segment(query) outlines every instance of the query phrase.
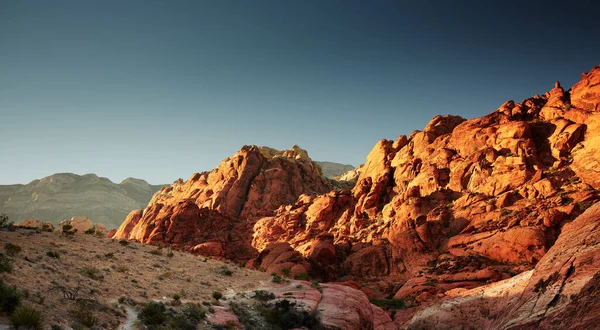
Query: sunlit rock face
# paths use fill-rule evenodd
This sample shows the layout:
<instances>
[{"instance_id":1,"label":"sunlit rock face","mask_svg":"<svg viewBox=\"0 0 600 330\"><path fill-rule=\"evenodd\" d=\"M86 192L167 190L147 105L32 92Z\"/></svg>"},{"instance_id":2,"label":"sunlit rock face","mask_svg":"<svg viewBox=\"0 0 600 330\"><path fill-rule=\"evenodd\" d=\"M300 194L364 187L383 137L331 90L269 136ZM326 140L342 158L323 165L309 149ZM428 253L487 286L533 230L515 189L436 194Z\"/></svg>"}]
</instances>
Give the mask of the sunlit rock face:
<instances>
[{"instance_id":1,"label":"sunlit rock face","mask_svg":"<svg viewBox=\"0 0 600 330\"><path fill-rule=\"evenodd\" d=\"M584 75L583 81L566 91L558 83L546 94L526 99L519 103L508 101L485 117L469 119L448 115L435 116L423 130L392 140L380 140L368 155L353 186L347 189L333 189L306 152L298 148L284 152L247 145L212 171L194 175L187 181L180 180L160 191L144 210L132 212L114 236L156 244L168 244L198 253L219 256L244 262L249 267L294 276L308 276L322 280L358 283L364 293L371 297L400 299L412 308L394 314L396 325L409 326L414 313L447 296L464 293L497 282L511 290L485 294L504 297L513 292L533 292L530 283L555 272L543 266L559 242L575 244L581 236L571 233L572 222L599 199L598 190L600 184L597 151L600 139L600 113L597 107L596 81L600 75L599 67ZM507 319L494 324L512 326ZM596 260L586 255L591 264L597 267ZM517 324L529 327L526 321ZM512 313L514 320L522 317Z\"/></svg>"}]
</instances>

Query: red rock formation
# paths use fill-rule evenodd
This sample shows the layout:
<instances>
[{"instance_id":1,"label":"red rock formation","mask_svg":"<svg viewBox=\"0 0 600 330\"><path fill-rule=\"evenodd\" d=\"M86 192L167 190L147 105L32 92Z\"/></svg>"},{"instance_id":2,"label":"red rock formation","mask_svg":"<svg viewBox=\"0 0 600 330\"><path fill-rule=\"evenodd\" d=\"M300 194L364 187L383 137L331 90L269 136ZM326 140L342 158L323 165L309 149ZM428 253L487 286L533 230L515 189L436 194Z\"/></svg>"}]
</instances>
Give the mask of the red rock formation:
<instances>
[{"instance_id":1,"label":"red rock formation","mask_svg":"<svg viewBox=\"0 0 600 330\"><path fill-rule=\"evenodd\" d=\"M544 95L528 99L519 104L509 101L488 116L467 120L453 116L436 116L423 131L415 131L409 137L401 136L395 141L381 140L371 151L352 192L338 191L316 196L303 196L293 204L280 207L273 216L261 218L254 227L253 244L259 251L270 243L287 242L305 258L310 258L309 249L325 231L334 236L330 246L336 247L337 258L331 258L333 265L331 272L359 281L377 292L396 293L405 281L413 278L432 283L431 297L441 289L478 286L532 268L547 252L557 239L563 225L577 216L585 206L598 200L597 190L600 186L600 174L596 147L600 145L600 118L596 118L596 81L600 75L600 68L596 68L574 87L577 101L556 82L554 89ZM373 275L384 281L373 287ZM364 244L372 247L360 249L353 248Z\"/></svg>"},{"instance_id":2,"label":"red rock formation","mask_svg":"<svg viewBox=\"0 0 600 330\"><path fill-rule=\"evenodd\" d=\"M468 120L455 116L436 116L424 129L393 141L381 140L370 152L353 189L332 189L305 152L298 148L283 152L267 148L245 147L209 173L195 174L186 182L180 180L156 194L145 210L132 213L115 234L116 238L134 239L147 243L165 243L200 252L248 262L248 267L297 276L306 273L326 279L359 282L365 292L410 301L416 308L430 304L445 294L474 288L524 273L512 282L515 286L527 277L526 272L541 264L570 227L569 223L600 198L597 191L600 187L600 122L599 95L600 67L596 67L568 92L557 83L550 92L516 103L510 100L488 115ZM397 320L409 320L411 315L398 312Z\"/></svg>"},{"instance_id":3,"label":"red rock formation","mask_svg":"<svg viewBox=\"0 0 600 330\"><path fill-rule=\"evenodd\" d=\"M296 146L290 150L281 152L265 147L245 146L235 155L226 159L214 170L210 172L193 174L187 182L180 180L156 193L145 210L132 211L113 237L119 239L132 239L151 244L166 243L199 252L221 255L234 259L245 260L255 254L249 245L253 218L270 214L281 205L293 202L302 194L313 194L328 191L331 187L321 175L319 167L310 159L305 151ZM225 252L219 252L215 244L221 244ZM205 245L199 245L212 240L210 249Z\"/></svg>"},{"instance_id":4,"label":"red rock formation","mask_svg":"<svg viewBox=\"0 0 600 330\"><path fill-rule=\"evenodd\" d=\"M564 226L561 234L555 244L533 269L507 280L470 290L454 290L446 293L448 297L437 303L420 311L406 323L398 324L401 328L416 329L447 329L449 324L454 328L517 329L596 329L600 318L600 273L597 268L600 263L600 202L573 221Z\"/></svg>"},{"instance_id":5,"label":"red rock formation","mask_svg":"<svg viewBox=\"0 0 600 330\"><path fill-rule=\"evenodd\" d=\"M318 315L323 329L358 329L388 330L397 329L388 314L380 308L370 303L366 294L357 289L347 285L328 283L320 284L317 288L309 282L303 281L290 281L289 283L279 284L270 284L260 289L272 292L276 296L275 300L288 300L294 302L297 309L309 312L318 310Z\"/></svg>"}]
</instances>

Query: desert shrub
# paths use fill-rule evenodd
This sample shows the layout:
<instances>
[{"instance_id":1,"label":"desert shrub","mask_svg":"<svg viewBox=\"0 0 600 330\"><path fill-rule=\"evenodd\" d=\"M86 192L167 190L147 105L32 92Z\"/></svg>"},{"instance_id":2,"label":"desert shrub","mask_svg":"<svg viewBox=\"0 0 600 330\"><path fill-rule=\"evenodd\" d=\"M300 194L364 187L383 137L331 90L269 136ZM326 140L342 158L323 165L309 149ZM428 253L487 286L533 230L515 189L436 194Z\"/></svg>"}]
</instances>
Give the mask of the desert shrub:
<instances>
[{"instance_id":1,"label":"desert shrub","mask_svg":"<svg viewBox=\"0 0 600 330\"><path fill-rule=\"evenodd\" d=\"M223 265L225 266L218 267L215 271L217 273L221 275L228 276L232 276L233 273L227 266Z\"/></svg>"},{"instance_id":2,"label":"desert shrub","mask_svg":"<svg viewBox=\"0 0 600 330\"><path fill-rule=\"evenodd\" d=\"M125 246L129 245L129 242L126 240L120 240L119 243L121 246Z\"/></svg>"},{"instance_id":3,"label":"desert shrub","mask_svg":"<svg viewBox=\"0 0 600 330\"><path fill-rule=\"evenodd\" d=\"M245 326L246 329L255 329L257 324L257 321L253 318L251 313L249 312L247 308L245 308L240 304L236 302L232 302L231 304L230 302L230 308L232 312L236 315L241 324Z\"/></svg>"},{"instance_id":4,"label":"desert shrub","mask_svg":"<svg viewBox=\"0 0 600 330\"><path fill-rule=\"evenodd\" d=\"M13 244L9 242L4 245L4 249L7 255L13 256L21 252L22 250L22 248L20 246Z\"/></svg>"},{"instance_id":5,"label":"desert shrub","mask_svg":"<svg viewBox=\"0 0 600 330\"><path fill-rule=\"evenodd\" d=\"M14 311L10 317L10 321L14 328L19 329L42 329L44 318L43 314L39 311L34 308L26 306L21 306Z\"/></svg>"},{"instance_id":6,"label":"desert shrub","mask_svg":"<svg viewBox=\"0 0 600 330\"><path fill-rule=\"evenodd\" d=\"M101 270L93 267L84 267L79 270L79 272L83 275L93 279L98 279L99 277L100 271Z\"/></svg>"},{"instance_id":7,"label":"desert shrub","mask_svg":"<svg viewBox=\"0 0 600 330\"><path fill-rule=\"evenodd\" d=\"M312 287L316 289L320 292L322 293L323 291L322 287L321 287L319 282L317 281L312 281L311 284Z\"/></svg>"},{"instance_id":8,"label":"desert shrub","mask_svg":"<svg viewBox=\"0 0 600 330\"><path fill-rule=\"evenodd\" d=\"M60 257L60 253L57 251L48 251L46 254L47 256L52 258L59 259Z\"/></svg>"},{"instance_id":9,"label":"desert shrub","mask_svg":"<svg viewBox=\"0 0 600 330\"><path fill-rule=\"evenodd\" d=\"M162 253L161 249L155 249L157 250L153 250L149 252L150 254L157 255L162 255Z\"/></svg>"},{"instance_id":10,"label":"desert shrub","mask_svg":"<svg viewBox=\"0 0 600 330\"><path fill-rule=\"evenodd\" d=\"M21 296L16 287L7 285L2 281L0 279L0 312L5 312L10 315L17 307L20 303L21 299Z\"/></svg>"},{"instance_id":11,"label":"desert shrub","mask_svg":"<svg viewBox=\"0 0 600 330\"><path fill-rule=\"evenodd\" d=\"M392 309L396 310L399 309L403 309L405 306L404 300L400 299L388 299L382 300L374 299L370 299L370 302L375 305L382 308L387 309Z\"/></svg>"},{"instance_id":12,"label":"desert shrub","mask_svg":"<svg viewBox=\"0 0 600 330\"><path fill-rule=\"evenodd\" d=\"M139 320L146 325L159 325L167 321L166 306L161 302L149 302L144 305L142 309L138 315Z\"/></svg>"},{"instance_id":13,"label":"desert shrub","mask_svg":"<svg viewBox=\"0 0 600 330\"><path fill-rule=\"evenodd\" d=\"M88 235L94 235L96 232L95 228L91 228L87 230L84 233Z\"/></svg>"},{"instance_id":14,"label":"desert shrub","mask_svg":"<svg viewBox=\"0 0 600 330\"><path fill-rule=\"evenodd\" d=\"M111 253L107 253L104 255L106 258L110 258L109 259L114 257L114 253L110 252Z\"/></svg>"},{"instance_id":15,"label":"desert shrub","mask_svg":"<svg viewBox=\"0 0 600 330\"><path fill-rule=\"evenodd\" d=\"M218 291L214 291L212 294L212 296L216 301L217 299L217 301L223 297L223 294L222 293Z\"/></svg>"},{"instance_id":16,"label":"desert shrub","mask_svg":"<svg viewBox=\"0 0 600 330\"><path fill-rule=\"evenodd\" d=\"M12 271L12 260L2 253L0 253L0 273L6 272L9 273Z\"/></svg>"},{"instance_id":17,"label":"desert shrub","mask_svg":"<svg viewBox=\"0 0 600 330\"><path fill-rule=\"evenodd\" d=\"M260 301L266 301L270 300L275 299L276 296L271 292L270 292L263 290L256 290L254 291L255 295L254 294L253 298Z\"/></svg>"},{"instance_id":18,"label":"desert shrub","mask_svg":"<svg viewBox=\"0 0 600 330\"><path fill-rule=\"evenodd\" d=\"M577 202L576 205L579 210L583 212L584 211L588 209L592 204L588 202Z\"/></svg>"},{"instance_id":19,"label":"desert shrub","mask_svg":"<svg viewBox=\"0 0 600 330\"><path fill-rule=\"evenodd\" d=\"M127 272L129 270L128 267L124 266L120 266L115 269L119 272Z\"/></svg>"},{"instance_id":20,"label":"desert shrub","mask_svg":"<svg viewBox=\"0 0 600 330\"><path fill-rule=\"evenodd\" d=\"M172 258L174 256L174 252L173 251L169 251L167 254L168 259L169 258Z\"/></svg>"},{"instance_id":21,"label":"desert shrub","mask_svg":"<svg viewBox=\"0 0 600 330\"><path fill-rule=\"evenodd\" d=\"M172 316L168 322L171 329L192 330L197 329L197 325L200 321L206 317L206 312L201 308L194 304L186 304L181 310L181 311Z\"/></svg>"},{"instance_id":22,"label":"desert shrub","mask_svg":"<svg viewBox=\"0 0 600 330\"><path fill-rule=\"evenodd\" d=\"M308 274L309 273L303 272L299 274L294 276L294 279L299 280L303 280L307 281L311 279L310 278Z\"/></svg>"},{"instance_id":23,"label":"desert shrub","mask_svg":"<svg viewBox=\"0 0 600 330\"><path fill-rule=\"evenodd\" d=\"M275 273L270 274L272 275L271 281L274 283L281 283L285 282L285 279L279 275Z\"/></svg>"},{"instance_id":24,"label":"desert shrub","mask_svg":"<svg viewBox=\"0 0 600 330\"><path fill-rule=\"evenodd\" d=\"M289 277L291 272L291 269L288 267L284 267L282 270L282 274L287 277Z\"/></svg>"},{"instance_id":25,"label":"desert shrub","mask_svg":"<svg viewBox=\"0 0 600 330\"><path fill-rule=\"evenodd\" d=\"M288 300L281 300L276 303L272 309L264 309L262 313L268 323L276 327L283 329L292 329L305 327L311 329L320 329L321 327L316 312L310 313L304 310L300 311L295 309L295 303Z\"/></svg>"},{"instance_id":26,"label":"desert shrub","mask_svg":"<svg viewBox=\"0 0 600 330\"><path fill-rule=\"evenodd\" d=\"M92 327L97 324L98 320L96 316L93 314L93 310L92 306L85 301L80 299L75 305L75 306L69 313L78 323L88 328Z\"/></svg>"},{"instance_id":27,"label":"desert shrub","mask_svg":"<svg viewBox=\"0 0 600 330\"><path fill-rule=\"evenodd\" d=\"M503 208L502 208L500 212L501 217L502 216L506 216L512 213L511 212L511 211L507 209Z\"/></svg>"},{"instance_id":28,"label":"desert shrub","mask_svg":"<svg viewBox=\"0 0 600 330\"><path fill-rule=\"evenodd\" d=\"M13 223L9 222L9 217L5 214L0 214L0 227L4 227L8 226L12 224Z\"/></svg>"}]
</instances>

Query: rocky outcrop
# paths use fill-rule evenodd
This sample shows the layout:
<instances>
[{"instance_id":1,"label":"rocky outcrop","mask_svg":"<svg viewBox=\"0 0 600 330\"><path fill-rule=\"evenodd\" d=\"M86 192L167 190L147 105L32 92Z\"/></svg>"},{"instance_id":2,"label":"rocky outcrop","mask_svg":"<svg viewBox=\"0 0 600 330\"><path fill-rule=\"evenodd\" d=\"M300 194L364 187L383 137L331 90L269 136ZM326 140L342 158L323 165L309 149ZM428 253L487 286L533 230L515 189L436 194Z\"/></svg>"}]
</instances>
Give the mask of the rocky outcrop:
<instances>
[{"instance_id":1,"label":"rocky outcrop","mask_svg":"<svg viewBox=\"0 0 600 330\"><path fill-rule=\"evenodd\" d=\"M332 283L326 283L315 285L305 281L291 281L283 284L271 284L263 286L259 289L271 292L275 295L274 301L287 300L294 303L296 309L310 313L318 310L318 318L323 329L358 329L387 330L397 329L390 317L386 312L371 303L365 293L350 286Z\"/></svg>"},{"instance_id":2,"label":"rocky outcrop","mask_svg":"<svg viewBox=\"0 0 600 330\"><path fill-rule=\"evenodd\" d=\"M133 211L119 228L114 237L121 239L132 239L151 244L164 243L190 249L208 241L220 242L225 250L224 255L241 261L255 253L249 245L252 226L256 218L272 214L279 206L294 202L300 195L322 193L332 188L321 174L320 167L309 158L307 152L296 146L289 150L281 151L265 147L245 146L237 154L224 160L217 168L210 172L193 174L187 181L179 180L157 193L143 211Z\"/></svg>"},{"instance_id":3,"label":"rocky outcrop","mask_svg":"<svg viewBox=\"0 0 600 330\"><path fill-rule=\"evenodd\" d=\"M468 120L452 115L435 116L423 130L392 140L380 140L369 153L354 186L334 189L321 175L320 168L309 159L306 152L298 148L287 151L247 146L223 162L213 171L194 175L187 181L180 180L156 194L146 209L131 213L114 236L153 244L164 243L198 252L243 261L249 267L292 276L309 276L326 280L360 284L361 290L374 297L392 297L410 304L412 309L394 314L397 325L407 323L415 312L447 296L469 293L463 301L473 301L491 282L508 281L491 291L494 295L513 297L513 292L535 292L535 283L555 283L557 279L574 278L565 263L549 281L550 254L563 259L556 245L575 254L588 249L570 250L565 241L574 246L577 239L587 242L570 223L599 199L600 180L597 157L600 140L600 116L596 102L599 68L595 68L568 92L558 83L546 94L526 99L519 103L507 101L489 115ZM555 296L530 306L529 293L516 296L536 315L545 314L564 300ZM493 319L484 310L485 324L513 327L509 320L529 320L534 316L522 317L522 310L515 308L507 311L513 317L504 320L498 315ZM588 261L597 268L596 258L586 254L573 263L577 273ZM426 315L419 318L426 325L436 326L435 320ZM581 285L594 294L596 286L587 279ZM531 327L529 321L519 321L516 326ZM577 288L569 291L586 301ZM471 321L462 322L467 328Z\"/></svg>"},{"instance_id":4,"label":"rocky outcrop","mask_svg":"<svg viewBox=\"0 0 600 330\"><path fill-rule=\"evenodd\" d=\"M564 226L561 234L555 244L544 256L533 270L527 271L509 279L470 290L454 290L446 293L447 297L437 303L418 312L408 323L402 326L411 329L455 329L474 328L497 329L595 329L600 319L598 311L600 292L600 273L597 268L600 261L600 202L572 222Z\"/></svg>"},{"instance_id":5,"label":"rocky outcrop","mask_svg":"<svg viewBox=\"0 0 600 330\"><path fill-rule=\"evenodd\" d=\"M14 225L14 226L24 228L41 230L52 231L54 230L54 225L50 222L45 222L45 223L39 220L34 218L29 218L31 219L25 219L15 224Z\"/></svg>"},{"instance_id":6,"label":"rocky outcrop","mask_svg":"<svg viewBox=\"0 0 600 330\"><path fill-rule=\"evenodd\" d=\"M107 236L108 230L106 226L102 224L96 224L90 219L84 216L76 216L68 220L64 220L58 223L55 230L59 232L63 232L63 226L67 225L70 226L70 230L74 231L75 233L84 234L84 233L95 234L101 236Z\"/></svg>"},{"instance_id":7,"label":"rocky outcrop","mask_svg":"<svg viewBox=\"0 0 600 330\"><path fill-rule=\"evenodd\" d=\"M383 139L371 150L352 190L340 190L314 196L302 196L294 203L278 208L274 214L260 219L254 226L252 244L259 252L271 243L286 242L305 258L309 257L307 247L312 246L325 232L332 236L331 244L336 253L330 265L320 264L329 269L328 278L340 277L361 282L374 292L412 299L424 292L422 303L434 298L440 291L459 287L472 288L532 269L554 244L563 227L599 198L597 190L600 186L596 157L600 126L593 100L596 94L594 81L600 74L600 68L596 68L574 87L579 103L557 83L550 92L517 103L509 101L487 116L468 120L455 116L437 116L422 130L392 141ZM375 258L366 262L362 256Z\"/></svg>"},{"instance_id":8,"label":"rocky outcrop","mask_svg":"<svg viewBox=\"0 0 600 330\"><path fill-rule=\"evenodd\" d=\"M64 219L69 219L74 216L79 215L87 217L110 228L118 227L129 212L134 209L139 209L146 205L154 193L162 186L152 185L143 180L129 178L118 184L94 174L79 175L68 173L58 173L30 183L25 185L0 186L0 212L8 215L10 219L17 221L30 218L44 219L51 222L55 225Z\"/></svg>"}]
</instances>

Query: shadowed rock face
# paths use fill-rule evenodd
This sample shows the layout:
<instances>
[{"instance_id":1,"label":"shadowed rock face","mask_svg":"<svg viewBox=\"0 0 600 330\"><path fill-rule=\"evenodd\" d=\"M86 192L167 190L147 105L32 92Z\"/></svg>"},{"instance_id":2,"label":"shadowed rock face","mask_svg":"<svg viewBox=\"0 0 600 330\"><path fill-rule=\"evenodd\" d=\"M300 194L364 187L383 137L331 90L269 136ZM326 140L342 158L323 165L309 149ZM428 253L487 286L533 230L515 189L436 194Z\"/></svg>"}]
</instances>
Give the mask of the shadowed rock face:
<instances>
[{"instance_id":1,"label":"shadowed rock face","mask_svg":"<svg viewBox=\"0 0 600 330\"><path fill-rule=\"evenodd\" d=\"M568 224L599 199L600 177L597 148L600 144L600 115L597 105L600 101L595 82L600 77L600 67L596 67L568 92L558 84L546 94L518 102L508 101L488 115L468 120L457 116L435 116L423 130L396 139L379 141L367 157L354 188L332 190L304 151L297 149L281 152L267 148L245 147L210 173L196 174L185 183L181 180L157 194L145 210L132 213L119 229L117 236L151 243L162 242L226 257L246 262L249 267L269 269L276 272L307 273L322 279L359 282L364 292L372 296L402 299L414 308L405 313L397 313L396 324L405 324L416 310L429 305L441 297L521 275L516 281L528 281L527 273L534 279L544 268L531 272L568 231ZM220 243L223 253L217 244L200 245L207 241ZM519 282L527 292L532 290L527 285Z\"/></svg>"},{"instance_id":2,"label":"shadowed rock face","mask_svg":"<svg viewBox=\"0 0 600 330\"><path fill-rule=\"evenodd\" d=\"M6 213L10 219L16 222L24 219L33 218L58 224L61 220L70 219L74 216L85 216L110 228L119 226L122 222L124 217L133 209L137 209L146 205L154 193L159 190L161 186L148 184L145 180L129 178L118 184L112 182L106 178L99 177L94 174L80 175L69 173L59 173L37 180L25 185L8 185L0 186L0 213Z\"/></svg>"},{"instance_id":3,"label":"shadowed rock face","mask_svg":"<svg viewBox=\"0 0 600 330\"><path fill-rule=\"evenodd\" d=\"M488 329L596 329L600 318L598 310L600 306L600 272L598 266L600 262L600 202L570 223L565 225L558 239L533 270L525 272L510 279L463 292L454 291L441 301L417 313L405 326L411 329L483 328Z\"/></svg>"}]
</instances>

